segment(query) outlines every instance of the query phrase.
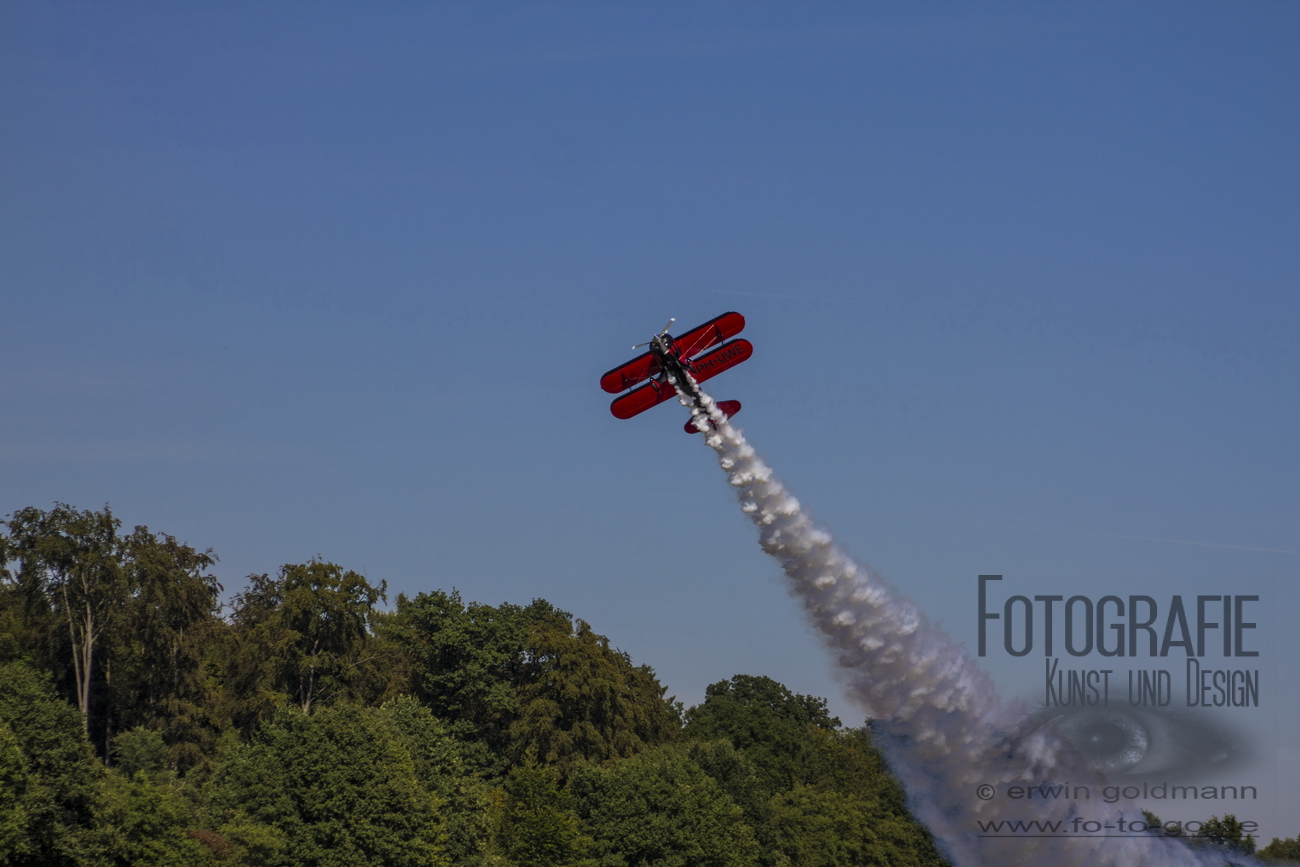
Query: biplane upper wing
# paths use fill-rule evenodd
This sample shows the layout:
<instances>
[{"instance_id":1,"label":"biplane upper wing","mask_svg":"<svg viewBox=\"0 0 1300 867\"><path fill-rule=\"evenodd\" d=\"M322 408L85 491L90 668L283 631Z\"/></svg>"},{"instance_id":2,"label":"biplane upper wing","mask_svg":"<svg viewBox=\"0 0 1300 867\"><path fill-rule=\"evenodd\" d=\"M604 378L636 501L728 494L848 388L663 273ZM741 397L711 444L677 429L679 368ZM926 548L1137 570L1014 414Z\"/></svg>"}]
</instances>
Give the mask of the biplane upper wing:
<instances>
[{"instance_id":1,"label":"biplane upper wing","mask_svg":"<svg viewBox=\"0 0 1300 867\"><path fill-rule=\"evenodd\" d=\"M697 327L674 339L674 343L682 359L688 359L739 334L745 326L744 316L735 312L727 312ZM609 393L617 394L659 374L663 368L653 353L647 352L607 372L601 378L601 388Z\"/></svg>"},{"instance_id":2,"label":"biplane upper wing","mask_svg":"<svg viewBox=\"0 0 1300 867\"><path fill-rule=\"evenodd\" d=\"M662 369L658 359L651 353L647 352L618 367L607 372L601 378L601 386L606 392L616 394L629 388L660 373Z\"/></svg>"},{"instance_id":3,"label":"biplane upper wing","mask_svg":"<svg viewBox=\"0 0 1300 867\"><path fill-rule=\"evenodd\" d=\"M691 363L693 377L698 382L703 382L749 359L753 352L752 344L746 339L738 339L726 343L717 349Z\"/></svg>"},{"instance_id":4,"label":"biplane upper wing","mask_svg":"<svg viewBox=\"0 0 1300 867\"><path fill-rule=\"evenodd\" d=\"M739 334L745 327L744 317L736 312L727 312L674 339L675 346L681 350L681 358L688 359Z\"/></svg>"},{"instance_id":5,"label":"biplane upper wing","mask_svg":"<svg viewBox=\"0 0 1300 867\"><path fill-rule=\"evenodd\" d=\"M617 419L628 419L676 396L676 390L669 384L652 381L614 400L610 407L611 412Z\"/></svg>"}]
</instances>

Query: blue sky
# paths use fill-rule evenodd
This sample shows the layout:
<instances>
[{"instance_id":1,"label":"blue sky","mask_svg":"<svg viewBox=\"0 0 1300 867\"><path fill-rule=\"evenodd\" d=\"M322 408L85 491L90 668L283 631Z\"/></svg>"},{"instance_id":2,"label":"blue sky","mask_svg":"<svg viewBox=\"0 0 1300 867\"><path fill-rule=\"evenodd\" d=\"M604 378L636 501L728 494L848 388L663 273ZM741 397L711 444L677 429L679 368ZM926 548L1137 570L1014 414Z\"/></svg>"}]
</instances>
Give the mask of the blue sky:
<instances>
[{"instance_id":1,"label":"blue sky","mask_svg":"<svg viewBox=\"0 0 1300 867\"><path fill-rule=\"evenodd\" d=\"M484 603L546 598L586 619L693 705L708 683L739 673L768 674L855 717L703 444L680 433L685 413L673 405L624 423L611 418L596 380L673 315L686 327L733 308L746 314L755 358L710 384L713 394L746 404L737 421L809 509L853 552L915 598L960 641L974 644L975 575L995 572L1039 592L1260 593L1265 700L1248 721L1274 767L1300 771L1300 744L1286 732L1295 713L1300 524L1296 389L1300 357L1300 7L1282 2L1229 4L383 4L5 4L0 20L0 512L65 500L215 548L228 591L247 575L318 555L387 582L392 593L452 587ZM1270 770L1266 832L1293 836L1298 774ZM1034 697L1037 667L989 658L1007 692Z\"/></svg>"}]
</instances>

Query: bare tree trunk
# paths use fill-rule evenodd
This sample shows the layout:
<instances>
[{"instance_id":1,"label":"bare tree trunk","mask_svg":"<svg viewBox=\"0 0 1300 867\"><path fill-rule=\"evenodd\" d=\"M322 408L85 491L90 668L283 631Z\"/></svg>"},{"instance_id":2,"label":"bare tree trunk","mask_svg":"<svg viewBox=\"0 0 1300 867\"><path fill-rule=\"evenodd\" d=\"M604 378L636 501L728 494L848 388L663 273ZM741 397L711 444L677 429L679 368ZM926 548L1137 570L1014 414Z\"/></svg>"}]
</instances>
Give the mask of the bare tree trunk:
<instances>
[{"instance_id":1,"label":"bare tree trunk","mask_svg":"<svg viewBox=\"0 0 1300 867\"><path fill-rule=\"evenodd\" d=\"M85 652L84 641L79 641L77 635L75 621L68 598L67 587L65 582L62 589L64 600L64 608L68 623L72 661L74 670L74 679L76 687L78 706L83 718L83 730L88 734L89 728L88 723L89 673L84 671L85 665Z\"/></svg>"},{"instance_id":2,"label":"bare tree trunk","mask_svg":"<svg viewBox=\"0 0 1300 867\"><path fill-rule=\"evenodd\" d=\"M106 708L104 720L104 760L105 766L111 766L112 762L111 746L112 730L112 713L111 704ZM108 695L112 696L111 683L111 657L105 664L105 677Z\"/></svg>"},{"instance_id":3,"label":"bare tree trunk","mask_svg":"<svg viewBox=\"0 0 1300 867\"><path fill-rule=\"evenodd\" d=\"M85 624L82 639L82 663L81 668L82 684L78 691L85 727L88 734L88 722L91 693L93 658L93 649L95 638L93 614L88 601L86 605Z\"/></svg>"},{"instance_id":4,"label":"bare tree trunk","mask_svg":"<svg viewBox=\"0 0 1300 867\"><path fill-rule=\"evenodd\" d=\"M306 686L304 699L302 707L305 714L309 714L312 702L314 690L315 669L314 664L310 669L310 674Z\"/></svg>"}]
</instances>

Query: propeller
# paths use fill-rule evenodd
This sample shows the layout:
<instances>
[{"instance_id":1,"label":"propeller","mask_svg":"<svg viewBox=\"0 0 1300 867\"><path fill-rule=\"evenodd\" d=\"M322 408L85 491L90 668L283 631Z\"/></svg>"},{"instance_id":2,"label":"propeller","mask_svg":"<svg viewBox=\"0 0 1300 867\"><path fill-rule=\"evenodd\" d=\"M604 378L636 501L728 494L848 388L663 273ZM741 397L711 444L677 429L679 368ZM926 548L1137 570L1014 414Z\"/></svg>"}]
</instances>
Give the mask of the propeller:
<instances>
[{"instance_id":1,"label":"propeller","mask_svg":"<svg viewBox=\"0 0 1300 867\"><path fill-rule=\"evenodd\" d=\"M662 331L656 337L662 337L666 335L675 322L675 318L670 318ZM652 341L648 341L644 343L635 345L632 348L634 349L649 345L654 342L652 338Z\"/></svg>"}]
</instances>

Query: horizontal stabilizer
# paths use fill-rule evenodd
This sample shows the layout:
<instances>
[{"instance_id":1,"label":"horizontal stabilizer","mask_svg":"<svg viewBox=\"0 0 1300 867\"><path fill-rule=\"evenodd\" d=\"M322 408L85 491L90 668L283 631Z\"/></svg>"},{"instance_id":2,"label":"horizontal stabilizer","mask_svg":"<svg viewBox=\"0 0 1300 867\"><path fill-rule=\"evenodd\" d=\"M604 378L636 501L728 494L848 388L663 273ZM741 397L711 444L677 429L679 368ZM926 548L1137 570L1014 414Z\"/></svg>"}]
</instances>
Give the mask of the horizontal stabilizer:
<instances>
[{"instance_id":1,"label":"horizontal stabilizer","mask_svg":"<svg viewBox=\"0 0 1300 867\"><path fill-rule=\"evenodd\" d=\"M688 359L739 334L745 327L744 317L736 312L727 312L693 329L674 339L675 345L680 350L682 359Z\"/></svg>"},{"instance_id":2,"label":"horizontal stabilizer","mask_svg":"<svg viewBox=\"0 0 1300 867\"><path fill-rule=\"evenodd\" d=\"M632 417L676 396L676 391L672 385L654 380L614 400L610 407L611 412L616 418L627 419Z\"/></svg>"},{"instance_id":3,"label":"horizontal stabilizer","mask_svg":"<svg viewBox=\"0 0 1300 867\"><path fill-rule=\"evenodd\" d=\"M716 407L728 418L734 416L741 408L741 402L734 400L716 402ZM695 424L694 419L685 423L684 430L688 433L694 434L699 432ZM711 420L709 423L710 427L716 429L716 425Z\"/></svg>"},{"instance_id":4,"label":"horizontal stabilizer","mask_svg":"<svg viewBox=\"0 0 1300 867\"><path fill-rule=\"evenodd\" d=\"M744 339L738 339L727 343L706 355L692 362L690 366L693 376L697 382L703 382L743 362L751 357L753 350L752 344Z\"/></svg>"}]
</instances>

